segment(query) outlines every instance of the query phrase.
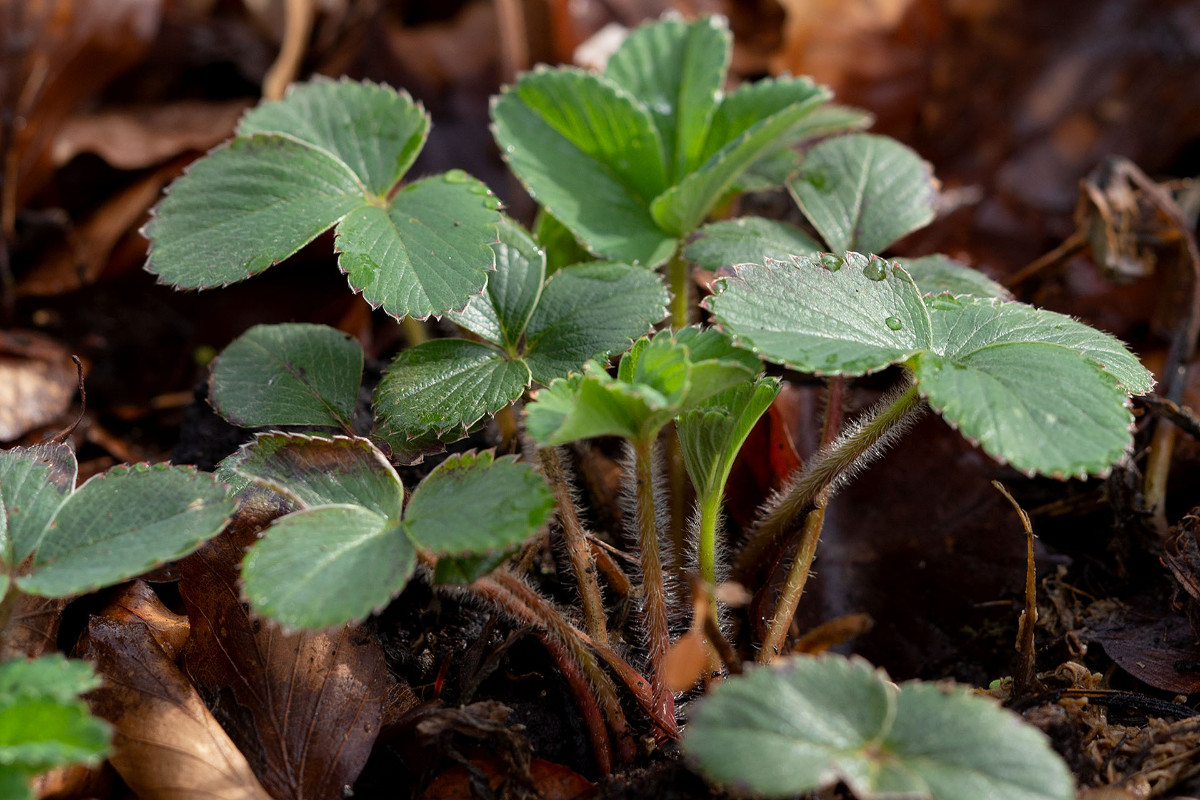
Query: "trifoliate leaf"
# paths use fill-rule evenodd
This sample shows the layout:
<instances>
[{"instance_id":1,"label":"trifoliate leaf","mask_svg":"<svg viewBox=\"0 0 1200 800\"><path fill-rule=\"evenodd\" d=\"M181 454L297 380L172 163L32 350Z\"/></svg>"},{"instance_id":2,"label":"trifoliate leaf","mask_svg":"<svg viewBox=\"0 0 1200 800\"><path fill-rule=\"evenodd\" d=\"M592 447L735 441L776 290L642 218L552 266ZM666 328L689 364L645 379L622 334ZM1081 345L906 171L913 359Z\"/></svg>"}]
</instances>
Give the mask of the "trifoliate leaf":
<instances>
[{"instance_id":1,"label":"trifoliate leaf","mask_svg":"<svg viewBox=\"0 0 1200 800\"><path fill-rule=\"evenodd\" d=\"M361 619L386 605L406 584L416 565L416 550L402 528L390 525L383 516L357 505L325 505L279 518L268 528L266 537L249 550L243 565L244 591L256 610L290 628L322 628Z\"/></svg>"},{"instance_id":2,"label":"trifoliate leaf","mask_svg":"<svg viewBox=\"0 0 1200 800\"><path fill-rule=\"evenodd\" d=\"M837 251L881 252L902 236L927 224L932 220L936 189L930 165L909 148L889 138L875 135L856 134L831 139L816 146L807 155L799 173L787 185L806 217L812 222L830 249Z\"/></svg>"},{"instance_id":3,"label":"trifoliate leaf","mask_svg":"<svg viewBox=\"0 0 1200 800\"><path fill-rule=\"evenodd\" d=\"M383 455L367 439L340 436L329 438L272 432L261 434L242 448L231 463L232 469L254 483L291 499L300 508L344 504L358 505L374 512L394 523L399 521L403 502L403 487L395 470Z\"/></svg>"},{"instance_id":4,"label":"trifoliate leaf","mask_svg":"<svg viewBox=\"0 0 1200 800\"><path fill-rule=\"evenodd\" d=\"M545 523L554 506L553 496L541 476L527 465L509 457L495 458L490 452L453 454L430 473L414 491L405 514L404 526L416 543L438 554L458 556L504 551L528 539Z\"/></svg>"},{"instance_id":5,"label":"trifoliate leaf","mask_svg":"<svg viewBox=\"0 0 1200 800\"><path fill-rule=\"evenodd\" d=\"M686 257L706 269L714 270L746 263L763 263L768 259L775 261L789 261L791 256L811 255L820 252L820 246L801 230L785 223L760 217L751 216L711 223L699 229L699 235L685 250Z\"/></svg>"},{"instance_id":6,"label":"trifoliate leaf","mask_svg":"<svg viewBox=\"0 0 1200 800\"><path fill-rule=\"evenodd\" d=\"M222 529L233 511L233 502L212 475L184 467L139 464L131 467L117 467L84 483L62 506L35 553L32 574L16 580L21 591L48 597L63 597L90 591L134 576L166 562L184 556Z\"/></svg>"},{"instance_id":7,"label":"trifoliate leaf","mask_svg":"<svg viewBox=\"0 0 1200 800\"><path fill-rule=\"evenodd\" d=\"M682 744L685 751L710 778L764 798L789 797L844 781L856 797L866 799L906 797L946 800L1070 800L1075 797L1074 780L1042 734L986 699L957 690L945 691L934 685L911 682L896 688L884 674L860 660L826 656L818 658L797 658L776 669L760 668L725 682L705 699L693 718Z\"/></svg>"},{"instance_id":8,"label":"trifoliate leaf","mask_svg":"<svg viewBox=\"0 0 1200 800\"><path fill-rule=\"evenodd\" d=\"M716 294L706 301L716 320L737 342L769 360L803 371L823 375L858 375L879 370L932 346L932 332L929 314L914 282L902 269L877 258L850 252L844 255L805 256L786 262L741 265L733 276L721 279Z\"/></svg>"},{"instance_id":9,"label":"trifoliate leaf","mask_svg":"<svg viewBox=\"0 0 1200 800\"><path fill-rule=\"evenodd\" d=\"M229 345L214 362L210 382L210 400L220 415L231 423L244 427L291 425L325 425L350 429L362 377L363 351L352 337L324 325L293 323L255 326Z\"/></svg>"}]
</instances>

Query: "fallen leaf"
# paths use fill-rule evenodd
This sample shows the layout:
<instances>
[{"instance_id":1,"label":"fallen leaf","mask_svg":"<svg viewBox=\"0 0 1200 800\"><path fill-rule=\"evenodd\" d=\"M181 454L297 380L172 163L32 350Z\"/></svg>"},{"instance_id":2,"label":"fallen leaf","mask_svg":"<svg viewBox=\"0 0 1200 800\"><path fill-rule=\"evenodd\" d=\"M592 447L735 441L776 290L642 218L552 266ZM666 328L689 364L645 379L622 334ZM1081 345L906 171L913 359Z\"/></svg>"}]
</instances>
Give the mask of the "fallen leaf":
<instances>
[{"instance_id":1,"label":"fallen leaf","mask_svg":"<svg viewBox=\"0 0 1200 800\"><path fill-rule=\"evenodd\" d=\"M192 623L192 635L182 659L190 678L205 690L232 737L246 754L265 787L275 798L341 799L345 786L352 785L366 762L379 731L386 692L386 667L381 647L354 625L330 630L284 633L277 624L254 616L240 598L238 564L264 523L262 515L240 513L228 530L180 563L180 591Z\"/></svg>"},{"instance_id":2,"label":"fallen leaf","mask_svg":"<svg viewBox=\"0 0 1200 800\"><path fill-rule=\"evenodd\" d=\"M473 796L472 787L478 775L482 775L493 792L501 791L507 777L504 762L491 756L472 759L470 769L462 765L455 765L435 777L428 786L422 796L422 800L455 800ZM596 786L577 773L562 765L540 759L534 759L529 766L537 796L541 800L588 800L598 795Z\"/></svg>"},{"instance_id":3,"label":"fallen leaf","mask_svg":"<svg viewBox=\"0 0 1200 800\"><path fill-rule=\"evenodd\" d=\"M57 638L62 612L68 601L63 598L47 598L21 593L16 595L10 619L0 638L0 661L18 657L33 658L53 652L57 649Z\"/></svg>"},{"instance_id":4,"label":"fallen leaf","mask_svg":"<svg viewBox=\"0 0 1200 800\"><path fill-rule=\"evenodd\" d=\"M190 629L188 617L169 611L146 581L136 580L120 590L110 603L105 612L108 617L117 622L140 622L145 625L158 644L172 660L176 659L188 639Z\"/></svg>"},{"instance_id":5,"label":"fallen leaf","mask_svg":"<svg viewBox=\"0 0 1200 800\"><path fill-rule=\"evenodd\" d=\"M272 800L257 780L250 766L205 706L199 695L157 643L143 622L117 622L102 616L93 616L80 646L78 654L94 664L106 685L86 695L93 713L115 727L110 762L140 800Z\"/></svg>"},{"instance_id":6,"label":"fallen leaf","mask_svg":"<svg viewBox=\"0 0 1200 800\"><path fill-rule=\"evenodd\" d=\"M11 441L33 429L57 420L68 408L77 388L77 372L68 350L52 339L40 334L24 331L0 331L0 441Z\"/></svg>"}]
</instances>

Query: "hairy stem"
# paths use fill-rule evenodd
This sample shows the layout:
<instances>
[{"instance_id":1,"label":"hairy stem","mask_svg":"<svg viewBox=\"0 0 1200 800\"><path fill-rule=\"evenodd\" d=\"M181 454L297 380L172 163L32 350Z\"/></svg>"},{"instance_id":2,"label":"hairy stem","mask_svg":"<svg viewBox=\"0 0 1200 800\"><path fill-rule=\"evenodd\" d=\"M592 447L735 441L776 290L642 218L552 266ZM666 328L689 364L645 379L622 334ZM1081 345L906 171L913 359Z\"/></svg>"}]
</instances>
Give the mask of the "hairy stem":
<instances>
[{"instance_id":1,"label":"hairy stem","mask_svg":"<svg viewBox=\"0 0 1200 800\"><path fill-rule=\"evenodd\" d=\"M687 551L687 508L689 504L691 483L687 475L676 425L671 423L663 431L662 440L666 459L669 512L668 522L669 542L673 552L671 563L674 569L676 579L682 580L684 555Z\"/></svg>"},{"instance_id":2,"label":"hairy stem","mask_svg":"<svg viewBox=\"0 0 1200 800\"><path fill-rule=\"evenodd\" d=\"M683 256L681 248L676 250L668 265L668 278L671 295L670 310L671 328L678 329L685 327L691 322L694 311L691 301L691 289L689 263Z\"/></svg>"},{"instance_id":3,"label":"hairy stem","mask_svg":"<svg viewBox=\"0 0 1200 800\"><path fill-rule=\"evenodd\" d=\"M697 557L700 577L710 588L716 585L716 565L715 544L721 504L721 493L714 492L707 496L701 497L699 502L700 514Z\"/></svg>"},{"instance_id":4,"label":"hairy stem","mask_svg":"<svg viewBox=\"0 0 1200 800\"><path fill-rule=\"evenodd\" d=\"M587 633L597 642L608 643L604 606L596 574L596 568L584 529L579 520L575 504L557 448L548 447L539 450L539 459L545 476L550 484L556 501L558 518L581 597Z\"/></svg>"},{"instance_id":5,"label":"hairy stem","mask_svg":"<svg viewBox=\"0 0 1200 800\"><path fill-rule=\"evenodd\" d=\"M832 445L820 451L757 526L738 558L737 571L739 575L751 570L794 529L798 519L811 508L819 495L832 487L851 470L879 452L895 434L904 430L904 425L921 410L921 398L916 384L910 381L899 394L885 399L865 422L856 425Z\"/></svg>"},{"instance_id":6,"label":"hairy stem","mask_svg":"<svg viewBox=\"0 0 1200 800\"><path fill-rule=\"evenodd\" d=\"M664 671L664 661L669 645L668 618L659 547L653 468L653 436L648 436L634 440L636 491L637 508L636 512L642 571L642 586L653 692L656 699L660 701L668 694Z\"/></svg>"},{"instance_id":7,"label":"hairy stem","mask_svg":"<svg viewBox=\"0 0 1200 800\"><path fill-rule=\"evenodd\" d=\"M780 654L786 637L811 570L822 529L825 513L825 500L819 497L816 507L806 515L799 546L790 568L773 617L758 657L758 662L769 663Z\"/></svg>"}]
</instances>

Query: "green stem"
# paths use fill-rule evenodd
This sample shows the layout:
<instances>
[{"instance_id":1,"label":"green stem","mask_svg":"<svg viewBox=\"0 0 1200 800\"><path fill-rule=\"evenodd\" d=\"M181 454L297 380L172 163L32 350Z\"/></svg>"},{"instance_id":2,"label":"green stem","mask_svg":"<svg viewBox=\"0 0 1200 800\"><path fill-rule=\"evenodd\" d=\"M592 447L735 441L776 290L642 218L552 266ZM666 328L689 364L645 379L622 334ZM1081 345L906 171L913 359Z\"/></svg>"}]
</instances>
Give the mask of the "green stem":
<instances>
[{"instance_id":1,"label":"green stem","mask_svg":"<svg viewBox=\"0 0 1200 800\"><path fill-rule=\"evenodd\" d=\"M691 322L694 311L691 301L691 288L689 262L682 256L682 248L678 248L668 264L668 274L669 286L672 296L670 306L671 327L677 330L687 326Z\"/></svg>"},{"instance_id":2,"label":"green stem","mask_svg":"<svg viewBox=\"0 0 1200 800\"><path fill-rule=\"evenodd\" d=\"M645 606L645 615L652 687L657 704L664 705L668 694L664 672L664 660L669 647L669 633L665 593L659 548L653 473L653 457L654 435L649 435L634 440L637 509L636 510L642 572L642 590Z\"/></svg>"},{"instance_id":3,"label":"green stem","mask_svg":"<svg viewBox=\"0 0 1200 800\"><path fill-rule=\"evenodd\" d=\"M911 382L894 400L886 400L871 418L860 424L832 445L817 454L779 501L760 522L738 558L737 571L740 575L762 562L769 551L780 543L795 526L799 518L813 507L814 501L849 470L861 462L869 459L906 420L920 410L922 402L916 383Z\"/></svg>"},{"instance_id":4,"label":"green stem","mask_svg":"<svg viewBox=\"0 0 1200 800\"><path fill-rule=\"evenodd\" d=\"M716 535L721 503L721 494L714 491L711 495L700 498L700 520L698 550L698 565L701 579L712 588L716 582L715 549Z\"/></svg>"},{"instance_id":5,"label":"green stem","mask_svg":"<svg viewBox=\"0 0 1200 800\"><path fill-rule=\"evenodd\" d=\"M413 318L409 316L404 316L401 321L401 324L408 347L417 345L427 341L429 337L424 322Z\"/></svg>"}]
</instances>

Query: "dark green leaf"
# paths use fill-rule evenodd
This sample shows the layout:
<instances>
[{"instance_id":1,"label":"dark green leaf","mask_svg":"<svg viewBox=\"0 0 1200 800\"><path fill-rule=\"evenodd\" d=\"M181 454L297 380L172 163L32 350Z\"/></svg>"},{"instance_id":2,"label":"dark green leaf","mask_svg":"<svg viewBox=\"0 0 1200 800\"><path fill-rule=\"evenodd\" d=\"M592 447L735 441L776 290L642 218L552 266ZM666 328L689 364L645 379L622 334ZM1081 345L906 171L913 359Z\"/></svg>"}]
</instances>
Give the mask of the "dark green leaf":
<instances>
[{"instance_id":1,"label":"dark green leaf","mask_svg":"<svg viewBox=\"0 0 1200 800\"><path fill-rule=\"evenodd\" d=\"M324 325L292 323L255 326L229 345L214 362L210 382L210 399L217 411L231 423L245 427L289 425L327 425L350 429L362 374L363 354L360 346L352 337Z\"/></svg>"},{"instance_id":2,"label":"dark green leaf","mask_svg":"<svg viewBox=\"0 0 1200 800\"><path fill-rule=\"evenodd\" d=\"M0 451L0 544L3 564L14 569L36 550L56 513L74 489L77 471L75 455L67 445L49 443ZM0 598L5 593L0 588Z\"/></svg>"},{"instance_id":3,"label":"dark green leaf","mask_svg":"<svg viewBox=\"0 0 1200 800\"><path fill-rule=\"evenodd\" d=\"M559 220L550 213L544 207L540 207L534 222L533 233L537 241L545 251L546 265L546 274L550 275L565 266L592 260L593 256L581 245L573 233Z\"/></svg>"},{"instance_id":4,"label":"dark green leaf","mask_svg":"<svg viewBox=\"0 0 1200 800\"><path fill-rule=\"evenodd\" d=\"M830 249L837 251L881 252L902 236L926 225L932 220L937 191L930 165L909 148L887 137L864 134L856 134L831 139L816 146L807 155L800 172L787 184L803 212L816 228Z\"/></svg>"},{"instance_id":5,"label":"dark green leaf","mask_svg":"<svg viewBox=\"0 0 1200 800\"><path fill-rule=\"evenodd\" d=\"M450 312L446 315L459 325L513 354L517 353L521 337L541 294L546 270L544 255L532 238L516 223L505 217L499 229L499 240L493 247L496 257L495 269L489 276L486 292L473 298L462 312Z\"/></svg>"}]
</instances>

